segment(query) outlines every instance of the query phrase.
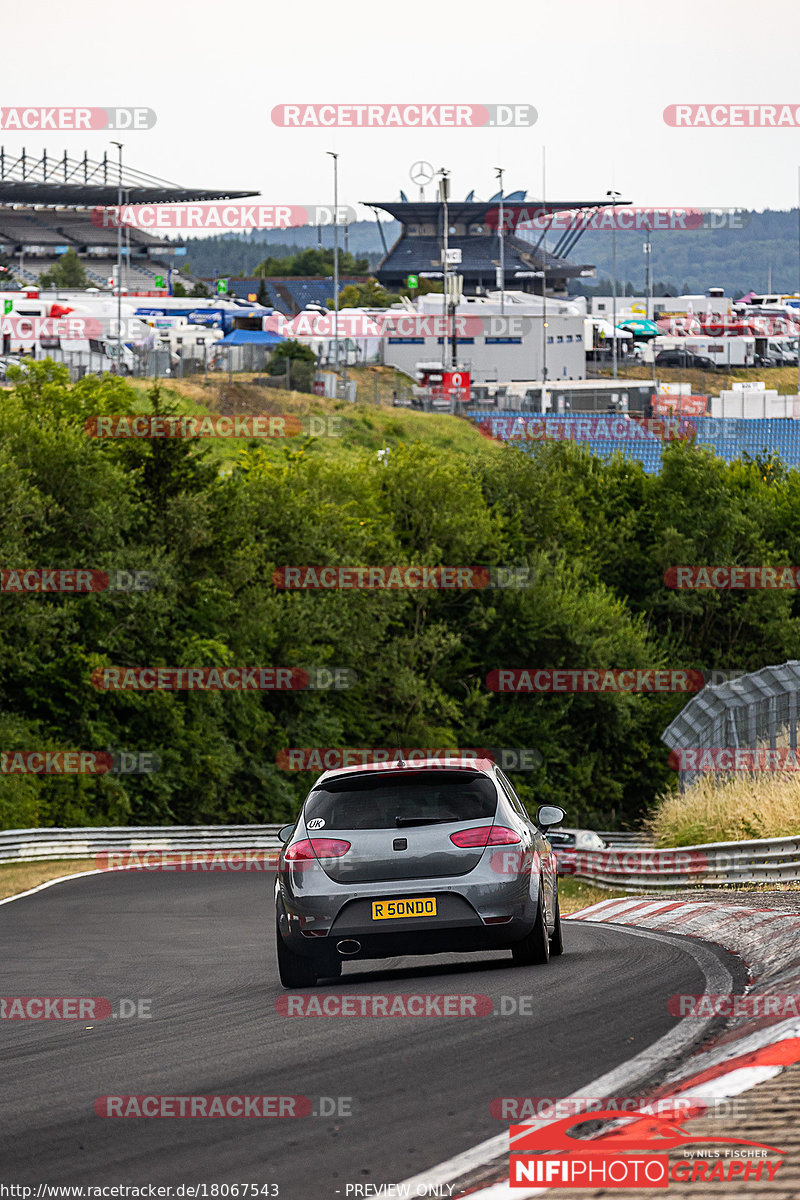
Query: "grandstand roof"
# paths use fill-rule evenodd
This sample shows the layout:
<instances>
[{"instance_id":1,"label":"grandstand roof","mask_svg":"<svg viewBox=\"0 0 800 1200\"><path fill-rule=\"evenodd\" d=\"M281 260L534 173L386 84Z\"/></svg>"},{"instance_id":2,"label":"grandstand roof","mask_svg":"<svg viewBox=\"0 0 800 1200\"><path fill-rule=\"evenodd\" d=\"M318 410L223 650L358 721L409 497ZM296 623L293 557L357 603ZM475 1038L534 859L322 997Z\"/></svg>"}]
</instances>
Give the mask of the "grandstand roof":
<instances>
[{"instance_id":1,"label":"grandstand roof","mask_svg":"<svg viewBox=\"0 0 800 1200\"><path fill-rule=\"evenodd\" d=\"M504 201L504 212L507 222L515 226L519 220L529 219L534 214L597 208L611 205L611 199L604 198L600 200L543 201L533 200L522 202ZM442 204L438 201L391 201L387 202L363 201L366 206L383 210L405 225L413 221L420 223L437 221L442 211ZM451 222L485 223L488 214L499 212L499 199L493 198L484 202L448 200L448 215ZM630 202L617 199L615 203L619 206Z\"/></svg>"},{"instance_id":2,"label":"grandstand roof","mask_svg":"<svg viewBox=\"0 0 800 1200\"><path fill-rule=\"evenodd\" d=\"M105 152L101 160L91 160L85 152L81 159L70 159L66 152L60 157L53 157L44 151L38 156L26 153L13 154L0 147L0 203L70 206L90 206L113 205L117 203L120 180L118 163ZM126 204L210 201L216 199L242 198L259 195L258 191L242 191L190 188L123 166L121 184Z\"/></svg>"}]
</instances>

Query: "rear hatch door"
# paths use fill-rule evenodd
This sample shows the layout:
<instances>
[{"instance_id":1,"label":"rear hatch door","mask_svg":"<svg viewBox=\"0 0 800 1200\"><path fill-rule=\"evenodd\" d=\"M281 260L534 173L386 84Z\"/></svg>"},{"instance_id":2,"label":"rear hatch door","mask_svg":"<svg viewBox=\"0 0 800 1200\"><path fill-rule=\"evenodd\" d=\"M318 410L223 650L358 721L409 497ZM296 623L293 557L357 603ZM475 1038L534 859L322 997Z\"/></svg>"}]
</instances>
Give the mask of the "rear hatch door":
<instances>
[{"instance_id":1,"label":"rear hatch door","mask_svg":"<svg viewBox=\"0 0 800 1200\"><path fill-rule=\"evenodd\" d=\"M303 817L312 839L332 838L350 842L350 849L340 857L319 860L329 877L339 883L421 880L467 874L479 863L484 847L464 848L454 845L450 835L460 830L493 825L498 801L496 786L491 778L476 770L399 768L332 778L313 790L305 802Z\"/></svg>"}]
</instances>

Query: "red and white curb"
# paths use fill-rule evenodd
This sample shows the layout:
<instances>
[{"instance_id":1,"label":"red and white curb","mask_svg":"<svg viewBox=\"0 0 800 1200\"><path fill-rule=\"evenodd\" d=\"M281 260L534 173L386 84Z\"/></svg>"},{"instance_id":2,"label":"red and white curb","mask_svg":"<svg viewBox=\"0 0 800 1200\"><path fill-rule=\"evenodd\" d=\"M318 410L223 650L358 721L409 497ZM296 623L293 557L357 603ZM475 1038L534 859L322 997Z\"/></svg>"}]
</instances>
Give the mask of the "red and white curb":
<instances>
[{"instance_id":1,"label":"red and white curb","mask_svg":"<svg viewBox=\"0 0 800 1200\"><path fill-rule=\"evenodd\" d=\"M793 994L800 992L800 915L732 905L654 901L625 900L605 900L574 915L574 920L625 925L661 932L676 933L716 944L742 958L753 980L746 993L748 997L767 997L778 993ZM787 1066L800 1060L800 1017L761 1016L740 1018L707 1050L693 1056L690 1064L684 1064L671 1074L655 1095L687 1097L701 1088L703 1096L732 1097L781 1072Z\"/></svg>"},{"instance_id":2,"label":"red and white curb","mask_svg":"<svg viewBox=\"0 0 800 1200\"><path fill-rule=\"evenodd\" d=\"M676 934L692 939L690 952L702 963L708 993L725 994L719 986L719 971L728 976L728 989L733 985L725 967L708 951L701 956L702 942L717 944L743 960L752 978L746 994L751 997L800 991L800 915L739 906L674 900L607 899L564 919L625 926L633 933ZM762 1016L739 1019L706 1050L696 1054L667 1076L663 1084L648 1095L650 1099L676 1097L689 1102L695 1097L706 1106L711 1099L728 1100L777 1075L788 1066L800 1060L800 1016L784 1019ZM509 1187L506 1164L498 1178L497 1157L510 1152L508 1131L400 1184L397 1195L439 1194L481 1200L521 1200L542 1194L549 1189ZM696 1018L688 1017L640 1056L573 1094L572 1098L621 1094L620 1083L644 1076L637 1060L645 1056L662 1057L670 1039L689 1023L696 1032L703 1024ZM459 1186L483 1166L487 1167L485 1182ZM442 1189L438 1193L415 1190L425 1185Z\"/></svg>"}]
</instances>

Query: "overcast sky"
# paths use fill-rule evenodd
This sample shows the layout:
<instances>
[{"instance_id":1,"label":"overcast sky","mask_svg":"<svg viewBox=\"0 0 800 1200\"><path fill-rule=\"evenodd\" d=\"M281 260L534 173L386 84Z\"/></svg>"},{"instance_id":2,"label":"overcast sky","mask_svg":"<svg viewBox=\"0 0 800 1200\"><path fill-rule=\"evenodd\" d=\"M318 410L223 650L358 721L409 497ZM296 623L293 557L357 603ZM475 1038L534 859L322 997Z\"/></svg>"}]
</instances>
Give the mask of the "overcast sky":
<instances>
[{"instance_id":1,"label":"overcast sky","mask_svg":"<svg viewBox=\"0 0 800 1200\"><path fill-rule=\"evenodd\" d=\"M142 105L157 111L155 128L125 134L125 159L131 166L188 186L258 189L269 204L327 203L332 193L330 149L340 154L340 203L418 195L408 170L416 159L452 170L453 196L487 198L496 190L494 167L504 166L506 192L526 188L531 198L541 195L542 147L547 147L547 198L596 198L613 186L634 204L788 208L797 204L800 128L676 129L665 124L663 110L672 103L787 104L800 109L800 6L796 0L774 0L763 12L744 0L671 5L600 3L596 0L531 0L519 5L478 3L389 5L363 2L228 5L215 0L165 0L152 6L39 0L7 7L3 14L2 101L4 105ZM389 129L288 129L275 127L269 114L277 103L531 103L539 114L533 128ZM0 138L7 151L84 152L99 158L115 133L14 133L4 129Z\"/></svg>"}]
</instances>

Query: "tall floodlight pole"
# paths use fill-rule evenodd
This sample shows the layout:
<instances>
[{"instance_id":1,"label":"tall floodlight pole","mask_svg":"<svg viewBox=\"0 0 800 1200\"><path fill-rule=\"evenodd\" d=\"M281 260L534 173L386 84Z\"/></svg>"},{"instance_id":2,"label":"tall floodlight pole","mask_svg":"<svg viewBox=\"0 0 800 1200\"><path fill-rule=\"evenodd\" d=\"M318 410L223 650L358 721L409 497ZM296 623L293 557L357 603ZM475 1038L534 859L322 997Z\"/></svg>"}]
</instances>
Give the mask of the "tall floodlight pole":
<instances>
[{"instance_id":1,"label":"tall floodlight pole","mask_svg":"<svg viewBox=\"0 0 800 1200\"><path fill-rule=\"evenodd\" d=\"M448 294L449 280L449 244L448 240L449 228L449 211L448 207L449 189L449 171L443 168L439 172L441 178L439 184L440 198L443 208L443 232L442 255L443 285L443 311L445 318L445 326L443 340L443 354L442 358L443 370L447 370L449 354L449 340L447 336L447 318L449 311L449 298Z\"/></svg>"},{"instance_id":2,"label":"tall floodlight pole","mask_svg":"<svg viewBox=\"0 0 800 1200\"><path fill-rule=\"evenodd\" d=\"M646 316L647 320L652 320L651 314L652 310L652 283L651 260L651 227L648 220L645 221L646 237L645 249L646 261Z\"/></svg>"},{"instance_id":3,"label":"tall floodlight pole","mask_svg":"<svg viewBox=\"0 0 800 1200\"><path fill-rule=\"evenodd\" d=\"M496 176L499 181L500 191L499 232L500 266L500 287L501 291L500 308L501 315L504 315L504 300L505 280L504 257L504 204L503 181L503 168L495 168Z\"/></svg>"},{"instance_id":4,"label":"tall floodlight pole","mask_svg":"<svg viewBox=\"0 0 800 1200\"><path fill-rule=\"evenodd\" d=\"M338 320L339 310L339 269L338 246L338 153L332 152L325 152L334 159L334 208L333 221L334 243L334 329L335 351L335 367L338 372L339 360L339 324Z\"/></svg>"},{"instance_id":5,"label":"tall floodlight pole","mask_svg":"<svg viewBox=\"0 0 800 1200\"><path fill-rule=\"evenodd\" d=\"M122 182L122 158L123 144L113 141L109 144L115 145L118 149L118 208L117 231L117 358L116 373L122 375L122 338L121 305L122 261L122 205L123 201Z\"/></svg>"},{"instance_id":6,"label":"tall floodlight pole","mask_svg":"<svg viewBox=\"0 0 800 1200\"><path fill-rule=\"evenodd\" d=\"M612 198L612 327L613 378L617 379L618 373L617 327L616 320L617 279L616 264L616 198L621 194L611 189L606 194Z\"/></svg>"},{"instance_id":7,"label":"tall floodlight pole","mask_svg":"<svg viewBox=\"0 0 800 1200\"><path fill-rule=\"evenodd\" d=\"M800 269L800 167L798 167L798 264ZM800 339L798 339L798 393L800 396ZM798 294L800 297L800 288Z\"/></svg>"},{"instance_id":8,"label":"tall floodlight pole","mask_svg":"<svg viewBox=\"0 0 800 1200\"><path fill-rule=\"evenodd\" d=\"M131 257L130 252L130 227L126 225L125 236L125 264L128 269L125 273L126 283L126 292L127 286L130 281L129 277ZM125 193L125 198L126 204L130 205L130 188Z\"/></svg>"}]
</instances>

